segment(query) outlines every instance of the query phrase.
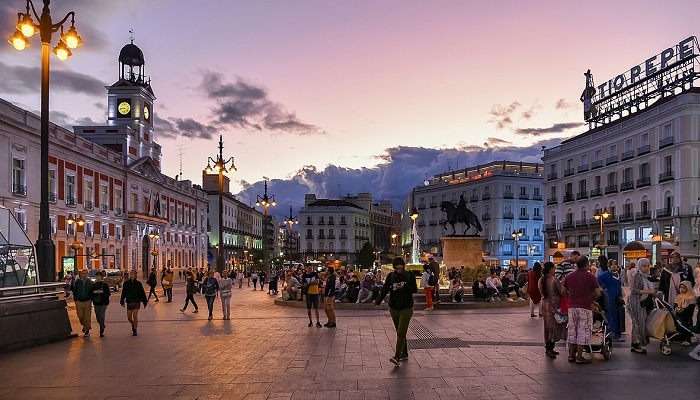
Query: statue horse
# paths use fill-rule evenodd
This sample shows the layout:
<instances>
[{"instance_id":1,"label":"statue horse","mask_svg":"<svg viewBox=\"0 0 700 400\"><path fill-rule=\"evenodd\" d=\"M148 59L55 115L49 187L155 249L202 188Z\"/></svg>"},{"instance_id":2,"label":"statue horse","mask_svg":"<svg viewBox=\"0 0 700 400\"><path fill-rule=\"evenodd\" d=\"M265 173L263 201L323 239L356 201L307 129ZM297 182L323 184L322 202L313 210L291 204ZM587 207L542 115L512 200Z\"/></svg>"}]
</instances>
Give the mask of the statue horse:
<instances>
[{"instance_id":1,"label":"statue horse","mask_svg":"<svg viewBox=\"0 0 700 400\"><path fill-rule=\"evenodd\" d=\"M446 226L449 222L454 230L452 235L456 235L455 223L463 222L467 227L463 232L463 236L473 226L479 234L483 229L476 215L472 211L467 208L457 208L452 202L446 201L442 201L440 210L446 213L446 220L443 224L443 229L447 230Z\"/></svg>"}]
</instances>

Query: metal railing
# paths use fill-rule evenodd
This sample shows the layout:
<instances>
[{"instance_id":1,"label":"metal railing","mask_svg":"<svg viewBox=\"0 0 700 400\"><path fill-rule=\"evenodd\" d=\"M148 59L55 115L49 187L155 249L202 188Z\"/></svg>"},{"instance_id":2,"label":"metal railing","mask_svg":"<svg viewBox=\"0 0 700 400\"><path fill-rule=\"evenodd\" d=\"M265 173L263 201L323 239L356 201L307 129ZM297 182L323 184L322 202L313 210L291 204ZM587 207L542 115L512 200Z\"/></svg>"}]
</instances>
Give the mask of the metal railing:
<instances>
[{"instance_id":1,"label":"metal railing","mask_svg":"<svg viewBox=\"0 0 700 400\"><path fill-rule=\"evenodd\" d=\"M21 185L13 184L12 187L12 193L15 195L27 196L27 186L25 185Z\"/></svg>"},{"instance_id":2,"label":"metal railing","mask_svg":"<svg viewBox=\"0 0 700 400\"><path fill-rule=\"evenodd\" d=\"M85 201L84 204L84 209L89 210L93 210L94 208L94 203L91 201Z\"/></svg>"},{"instance_id":3,"label":"metal railing","mask_svg":"<svg viewBox=\"0 0 700 400\"><path fill-rule=\"evenodd\" d=\"M0 302L7 303L5 302L20 301L32 298L51 297L56 297L64 293L63 288L65 287L65 283L61 282L52 282L50 283L43 283L34 285L7 287L0 287Z\"/></svg>"}]
</instances>

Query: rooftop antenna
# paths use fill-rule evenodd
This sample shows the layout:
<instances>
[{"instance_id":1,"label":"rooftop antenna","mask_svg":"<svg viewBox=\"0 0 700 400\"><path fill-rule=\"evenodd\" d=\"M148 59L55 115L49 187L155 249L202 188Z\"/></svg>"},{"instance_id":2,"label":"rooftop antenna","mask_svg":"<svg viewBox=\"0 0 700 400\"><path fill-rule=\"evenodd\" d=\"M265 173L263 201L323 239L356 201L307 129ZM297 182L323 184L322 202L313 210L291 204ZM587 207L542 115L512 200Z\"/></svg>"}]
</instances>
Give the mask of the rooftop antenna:
<instances>
[{"instance_id":1,"label":"rooftop antenna","mask_svg":"<svg viewBox=\"0 0 700 400\"><path fill-rule=\"evenodd\" d=\"M338 192L339 200L342 199L341 192L341 186L342 185L338 184Z\"/></svg>"},{"instance_id":2,"label":"rooftop antenna","mask_svg":"<svg viewBox=\"0 0 700 400\"><path fill-rule=\"evenodd\" d=\"M179 164L179 175L181 180L182 178L183 173L182 170L182 163L183 155L185 154L184 150L184 146L183 144L179 144L178 146Z\"/></svg>"}]
</instances>

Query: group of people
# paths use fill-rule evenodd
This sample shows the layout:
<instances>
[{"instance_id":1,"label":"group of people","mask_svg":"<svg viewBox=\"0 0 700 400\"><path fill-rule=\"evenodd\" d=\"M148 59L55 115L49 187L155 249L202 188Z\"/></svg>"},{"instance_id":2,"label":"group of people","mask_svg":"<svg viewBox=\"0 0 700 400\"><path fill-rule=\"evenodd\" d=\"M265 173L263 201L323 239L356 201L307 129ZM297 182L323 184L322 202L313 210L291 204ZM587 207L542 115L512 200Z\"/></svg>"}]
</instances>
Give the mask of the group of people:
<instances>
[{"instance_id":1,"label":"group of people","mask_svg":"<svg viewBox=\"0 0 700 400\"><path fill-rule=\"evenodd\" d=\"M626 299L622 287L622 276L625 271L620 271L618 263L603 256L598 257L597 268L592 268L590 260L574 250L568 258L557 265L546 261L537 285L541 298L541 314L544 320L545 355L554 359L559 354L554 349L556 341L566 339L569 349L568 361L580 364L589 363L582 355L584 348L590 345L594 314L599 310L607 322L613 341L624 342L622 334L625 330L625 312L629 313L632 324L630 337L631 343L630 349L633 353L647 354L645 347L649 342L646 329L647 316L654 307L653 298L656 296L674 306L677 318L687 327L692 327L693 314L698 303L698 294L694 284L700 275L700 265L694 270L682 261L678 251L671 254L669 264L663 270L658 280L651 275L651 262L646 258L639 259L634 267L628 271L629 293ZM695 359L700 361L700 345L688 354ZM691 346L691 338L683 338L683 345ZM693 329L698 333L700 322Z\"/></svg>"}]
</instances>

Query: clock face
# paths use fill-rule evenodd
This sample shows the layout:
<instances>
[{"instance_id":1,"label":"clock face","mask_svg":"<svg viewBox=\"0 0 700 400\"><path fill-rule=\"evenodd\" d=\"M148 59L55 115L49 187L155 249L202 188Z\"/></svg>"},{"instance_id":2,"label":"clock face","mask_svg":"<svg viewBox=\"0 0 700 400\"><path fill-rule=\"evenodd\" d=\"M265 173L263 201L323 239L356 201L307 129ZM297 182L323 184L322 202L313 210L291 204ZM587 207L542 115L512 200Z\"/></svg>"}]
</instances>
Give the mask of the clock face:
<instances>
[{"instance_id":1,"label":"clock face","mask_svg":"<svg viewBox=\"0 0 700 400\"><path fill-rule=\"evenodd\" d=\"M118 105L118 110L120 114L125 115L129 114L130 110L130 105L128 102L124 101Z\"/></svg>"},{"instance_id":2,"label":"clock face","mask_svg":"<svg viewBox=\"0 0 700 400\"><path fill-rule=\"evenodd\" d=\"M145 119L148 120L149 120L150 115L150 111L147 105L145 106L144 107L143 114Z\"/></svg>"},{"instance_id":3,"label":"clock face","mask_svg":"<svg viewBox=\"0 0 700 400\"><path fill-rule=\"evenodd\" d=\"M430 182L426 179L423 183L425 185L423 186L428 186Z\"/></svg>"}]
</instances>

